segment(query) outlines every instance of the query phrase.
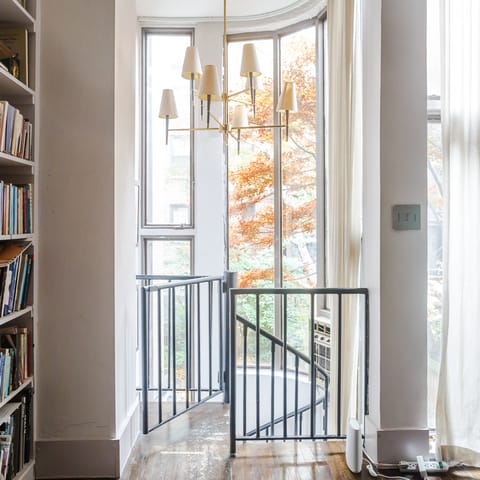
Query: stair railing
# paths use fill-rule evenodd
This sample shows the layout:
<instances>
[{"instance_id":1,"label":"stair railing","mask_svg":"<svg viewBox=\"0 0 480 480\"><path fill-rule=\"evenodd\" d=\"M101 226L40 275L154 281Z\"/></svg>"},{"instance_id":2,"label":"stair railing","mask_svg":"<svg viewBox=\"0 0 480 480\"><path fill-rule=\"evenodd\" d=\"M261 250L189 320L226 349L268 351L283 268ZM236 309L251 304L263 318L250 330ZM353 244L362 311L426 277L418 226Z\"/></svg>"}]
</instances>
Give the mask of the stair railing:
<instances>
[{"instance_id":1,"label":"stair railing","mask_svg":"<svg viewBox=\"0 0 480 480\"><path fill-rule=\"evenodd\" d=\"M224 353L225 334L223 304L224 276L202 276L138 275L139 287L140 350L142 379L141 383L142 399L142 430L144 434L173 419L197 405L203 403L224 391Z\"/></svg>"},{"instance_id":2,"label":"stair railing","mask_svg":"<svg viewBox=\"0 0 480 480\"><path fill-rule=\"evenodd\" d=\"M369 305L368 290L363 288L349 289L338 288L306 289L293 288L247 289L229 289L230 319L230 445L231 456L236 454L236 441L260 440L267 441L277 440L330 439L346 438L341 430L342 380L342 334L343 322L342 299L347 296L363 296L363 312L359 313L360 326L363 333L361 351L363 359L361 367L363 397L361 401L363 414L368 414L368 373ZM315 319L316 315L315 302L319 297L333 296L337 296L336 311L336 337L335 368L335 415L329 423L332 377L315 359ZM309 339L308 354L300 351L289 343L288 307L288 298L292 295L305 295L310 298ZM281 336L274 335L260 326L260 299L262 295L281 297ZM260 366L260 342L270 344L270 393L265 395L265 386L262 387L261 376L265 377L265 369ZM254 296L255 321L250 321L237 313L237 299L243 296ZM254 332L255 366L247 368L248 331ZM309 381L309 398L305 405L299 405L299 390L300 378L304 384ZM250 387L255 393L255 399L247 398L248 381L246 376L253 372L255 385ZM247 415L254 407L254 428L248 428ZM237 398L237 378L243 374L241 398ZM281 393L279 397L275 384L277 375L282 380ZM240 347L242 351L243 364L239 367L237 363L237 351ZM303 422L305 415L309 415L309 427L304 433ZM268 421L261 421L266 411L270 417ZM301 362L306 369L307 373L300 373ZM239 400L242 404L242 411L236 411ZM264 396L268 397L269 406L264 405ZM241 435L237 430L237 419L241 426ZM280 359L276 358L277 350L280 350ZM276 414L280 406L282 411L280 415ZM280 426L280 432L274 430L276 426ZM323 411L317 413L319 406ZM317 418L321 414L323 419Z\"/></svg>"}]
</instances>

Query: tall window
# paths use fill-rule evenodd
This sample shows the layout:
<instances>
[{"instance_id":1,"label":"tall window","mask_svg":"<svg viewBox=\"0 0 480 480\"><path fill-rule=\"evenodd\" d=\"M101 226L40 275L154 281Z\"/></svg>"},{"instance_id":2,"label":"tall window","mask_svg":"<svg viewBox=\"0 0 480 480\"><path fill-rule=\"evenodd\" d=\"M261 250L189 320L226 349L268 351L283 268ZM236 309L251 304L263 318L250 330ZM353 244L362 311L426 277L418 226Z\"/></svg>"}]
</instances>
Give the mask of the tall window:
<instances>
[{"instance_id":1,"label":"tall window","mask_svg":"<svg viewBox=\"0 0 480 480\"><path fill-rule=\"evenodd\" d=\"M181 71L185 49L193 43L193 31L187 30L143 29L143 59L142 130L143 134L142 149L143 172L142 181L142 210L140 232L142 251L142 269L145 273L162 274L177 273L188 274L192 273L193 257L193 165L192 157L193 147L193 135L189 132L170 132L167 145L165 141L165 122L158 117L162 91L167 87L179 92L176 96L179 117L175 124L179 128L190 127L192 113L188 85L177 72ZM171 263L178 261L178 266Z\"/></svg>"},{"instance_id":2,"label":"tall window","mask_svg":"<svg viewBox=\"0 0 480 480\"><path fill-rule=\"evenodd\" d=\"M324 228L323 220L324 124L324 66L323 47L325 20L324 16L315 21L306 22L272 34L231 36L228 43L229 87L230 91L238 91L247 87L238 77L237 67L240 63L243 43L255 43L262 70L258 86L256 116L250 119L252 124L285 124L285 118L277 113L274 102L286 81L294 81L297 90L298 112L290 114L288 140L285 136L285 129L242 130L239 151L237 142L230 140L228 156L229 202L229 269L239 272L239 287L315 287L324 285L323 252ZM305 352L309 350L308 325L310 317L310 304L304 295L290 300L288 308L289 343ZM262 299L262 328L281 335L281 305L265 295ZM239 312L249 318L254 306L252 296L238 306ZM247 94L242 100L249 101Z\"/></svg>"},{"instance_id":3,"label":"tall window","mask_svg":"<svg viewBox=\"0 0 480 480\"><path fill-rule=\"evenodd\" d=\"M427 152L428 182L428 418L430 427L435 427L435 414L441 347L441 330L443 307L443 238L442 234L444 206L443 195L443 165L440 104L440 44L439 21L439 5L438 0L428 0L427 47L428 99L428 148Z\"/></svg>"},{"instance_id":4,"label":"tall window","mask_svg":"<svg viewBox=\"0 0 480 480\"><path fill-rule=\"evenodd\" d=\"M323 41L325 18L318 21L305 23L269 36L233 36L229 38L228 55L230 77L229 88L234 91L245 88L238 76L235 67L240 64L243 43L251 42L255 44L263 70L258 87L256 116L251 123L264 124L284 122L274 108L272 91L276 99L284 82L290 80L296 83L299 112L290 114L289 137L285 139L285 130L271 129L243 131L239 152L233 139L229 145L229 268L238 272L240 287L294 286L311 287L323 285L323 249L318 247L323 244L323 189L324 151L323 110L324 84Z\"/></svg>"}]
</instances>

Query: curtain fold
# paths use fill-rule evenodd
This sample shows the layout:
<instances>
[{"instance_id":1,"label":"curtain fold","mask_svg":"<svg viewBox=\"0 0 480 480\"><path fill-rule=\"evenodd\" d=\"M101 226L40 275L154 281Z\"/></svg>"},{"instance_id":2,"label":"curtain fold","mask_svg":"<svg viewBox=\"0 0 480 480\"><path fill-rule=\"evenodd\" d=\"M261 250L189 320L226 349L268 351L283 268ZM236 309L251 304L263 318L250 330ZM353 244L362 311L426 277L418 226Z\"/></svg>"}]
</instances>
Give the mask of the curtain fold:
<instances>
[{"instance_id":1,"label":"curtain fold","mask_svg":"<svg viewBox=\"0 0 480 480\"><path fill-rule=\"evenodd\" d=\"M441 0L442 88L442 120L445 180L446 186L446 215L444 243L445 275L444 316L442 336L442 354L436 415L437 443L445 460L460 461L470 465L480 466L480 349L476 343L480 335L480 28L480 2L476 0Z\"/></svg>"},{"instance_id":2,"label":"curtain fold","mask_svg":"<svg viewBox=\"0 0 480 480\"><path fill-rule=\"evenodd\" d=\"M356 12L355 0L329 0L327 5L328 23L328 103L326 197L327 243L327 286L344 288L359 287L359 279L361 236L362 183L361 170L361 113L360 108L361 74L359 70L361 62L357 60L360 50L359 29L355 27L359 17ZM347 418L352 415L357 417L358 324L358 299L344 298L342 305L342 351L341 412L341 429L345 432ZM334 332L338 331L337 305L335 301L330 307L333 315ZM332 407L336 402L336 389L332 389ZM332 348L336 351L339 339L334 336ZM337 378L336 365L332 370L333 378Z\"/></svg>"}]
</instances>

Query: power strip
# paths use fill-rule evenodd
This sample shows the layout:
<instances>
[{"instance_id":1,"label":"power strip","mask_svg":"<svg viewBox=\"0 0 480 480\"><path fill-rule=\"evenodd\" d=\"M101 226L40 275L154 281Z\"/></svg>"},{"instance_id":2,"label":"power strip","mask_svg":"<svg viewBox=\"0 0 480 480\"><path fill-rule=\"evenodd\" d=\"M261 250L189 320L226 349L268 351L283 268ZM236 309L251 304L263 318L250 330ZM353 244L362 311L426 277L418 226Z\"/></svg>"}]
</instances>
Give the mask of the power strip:
<instances>
[{"instance_id":1,"label":"power strip","mask_svg":"<svg viewBox=\"0 0 480 480\"><path fill-rule=\"evenodd\" d=\"M449 468L448 464L444 462L432 461L423 461L424 470L428 473L444 473L448 472ZM419 472L419 465L417 462L413 462L401 461L399 464L399 468L400 472L407 473L412 473Z\"/></svg>"}]
</instances>

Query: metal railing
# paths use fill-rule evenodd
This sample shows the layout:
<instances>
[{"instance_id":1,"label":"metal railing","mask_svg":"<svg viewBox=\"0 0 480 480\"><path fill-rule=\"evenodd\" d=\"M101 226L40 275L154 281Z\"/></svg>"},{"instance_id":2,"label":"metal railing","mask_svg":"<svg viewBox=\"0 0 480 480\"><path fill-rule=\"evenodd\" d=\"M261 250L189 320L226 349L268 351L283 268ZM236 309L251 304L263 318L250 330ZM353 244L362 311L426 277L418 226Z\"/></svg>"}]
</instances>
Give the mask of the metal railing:
<instances>
[{"instance_id":1,"label":"metal railing","mask_svg":"<svg viewBox=\"0 0 480 480\"><path fill-rule=\"evenodd\" d=\"M223 309L223 276L214 277L153 275L137 275L137 281L141 282L138 288L139 300L142 408L142 433L147 433L199 404L203 403L224 391L224 336L225 332Z\"/></svg>"},{"instance_id":2,"label":"metal railing","mask_svg":"<svg viewBox=\"0 0 480 480\"><path fill-rule=\"evenodd\" d=\"M363 413L368 414L368 359L369 307L368 290L361 288L354 289L326 288L320 289L272 288L268 289L230 289L230 442L231 456L236 454L236 441L261 440L265 441L274 440L331 439L346 438L341 429L342 407L342 329L344 325L343 299L347 297L357 302L362 338L362 367ZM320 299L324 302L333 296L338 300L333 302L335 313L335 352L334 376L319 365L315 357L315 323L317 307ZM292 345L289 335L293 337L298 327L293 328L288 321L299 314L288 301L293 298L303 298L303 307L308 309L308 319L303 322L308 324L308 343L304 352ZM261 299L271 297L269 316L280 319L275 329L281 333L275 335L263 328L261 315L266 309L261 307ZM253 321L238 313L239 298L244 301L250 299L248 311ZM332 407L335 415L330 420L329 413ZM249 342L249 331L254 338ZM239 386L237 377L243 377ZM363 296L363 304L357 300ZM250 389L251 397L246 393ZM239 423L240 431L236 430ZM250 410L254 408L254 415Z\"/></svg>"},{"instance_id":3,"label":"metal railing","mask_svg":"<svg viewBox=\"0 0 480 480\"><path fill-rule=\"evenodd\" d=\"M310 418L312 432L314 428L316 407L312 409L310 403L300 407L299 400L300 360L310 365L310 358L292 347L262 328L257 329L256 325L237 314L237 321L243 325L242 379L243 385L242 417L243 421L243 437L250 437L254 434L258 436L264 430L267 436L275 434L275 425L283 423L283 434L286 436L288 420L294 418L294 435L302 435L303 415L307 412L312 411ZM247 356L248 334L249 329L255 332L256 351L259 352L259 344L261 336L270 342L271 359L270 366L270 421L260 425L260 399L258 394L256 400L256 428L247 432L246 424L247 420ZM294 403L293 410L288 411L287 404L287 389L283 388L283 415L275 417L275 383L276 363L275 352L278 346L283 353L290 353L294 358ZM329 384L329 375L324 369L313 363L315 374L311 383L311 398L315 407L322 404L325 412L327 412L327 403ZM260 364L256 361L255 370L256 391L260 393ZM315 394L316 384L319 376L323 384L323 395L319 399ZM323 418L324 423L323 427L326 431L327 421L327 414ZM283 375L283 381L287 383L287 376ZM282 364L286 365L285 359Z\"/></svg>"}]
</instances>

